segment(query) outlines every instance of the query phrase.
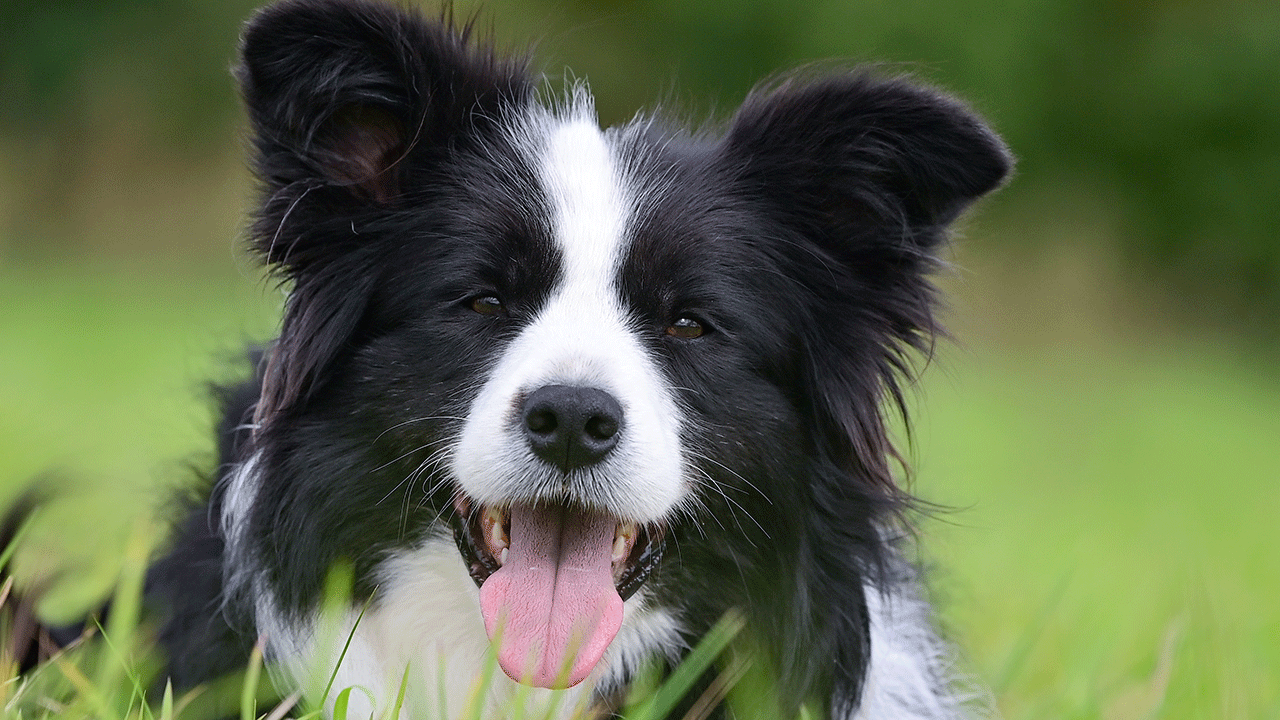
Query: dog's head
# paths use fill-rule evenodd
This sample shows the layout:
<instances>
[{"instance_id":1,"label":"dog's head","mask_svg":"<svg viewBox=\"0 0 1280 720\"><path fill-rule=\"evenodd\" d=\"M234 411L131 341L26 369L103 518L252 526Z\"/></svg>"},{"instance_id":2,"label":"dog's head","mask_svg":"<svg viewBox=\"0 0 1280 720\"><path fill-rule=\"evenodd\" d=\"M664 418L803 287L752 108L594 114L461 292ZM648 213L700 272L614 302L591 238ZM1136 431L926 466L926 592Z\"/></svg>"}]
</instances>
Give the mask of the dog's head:
<instances>
[{"instance_id":1,"label":"dog's head","mask_svg":"<svg viewBox=\"0 0 1280 720\"><path fill-rule=\"evenodd\" d=\"M449 525L480 594L480 608L491 634L503 626L503 667L540 685L578 682L591 671L622 622L622 605L648 578L654 596L728 579L697 612L753 603L779 628L805 608L782 609L805 585L842 584L863 572L877 541L877 515L896 498L880 405L895 398L912 349L927 346L934 331L929 275L948 226L968 204L1000 183L1010 164L1002 144L968 110L949 98L903 81L848 71L785 79L753 92L720 134L691 134L647 117L601 132L586 90L572 87L561 102L542 104L523 63L497 57L462 31L372 2L287 0L259 13L245 33L239 78L252 123L255 165L265 193L252 234L255 249L291 286L281 333L265 364L251 487L227 499L236 548L249 555L281 609L298 612L314 603L325 568L340 557L352 560L367 593L379 559ZM846 608L818 608L804 636L844 631L865 641L865 614L859 601Z\"/></svg>"}]
</instances>

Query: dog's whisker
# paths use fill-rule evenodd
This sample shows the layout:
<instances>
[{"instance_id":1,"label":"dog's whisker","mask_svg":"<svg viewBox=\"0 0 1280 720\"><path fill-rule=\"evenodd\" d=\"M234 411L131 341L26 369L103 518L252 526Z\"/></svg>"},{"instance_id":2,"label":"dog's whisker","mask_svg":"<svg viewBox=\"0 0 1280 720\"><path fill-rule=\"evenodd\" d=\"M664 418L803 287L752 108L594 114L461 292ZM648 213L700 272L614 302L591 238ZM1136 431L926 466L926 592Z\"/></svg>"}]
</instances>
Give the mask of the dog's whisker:
<instances>
[{"instance_id":1,"label":"dog's whisker","mask_svg":"<svg viewBox=\"0 0 1280 720\"><path fill-rule=\"evenodd\" d=\"M693 449L689 449L690 455L698 459L708 462L717 466L734 477L762 497L763 499L768 500L768 496L743 475L741 474L707 454Z\"/></svg>"},{"instance_id":2,"label":"dog's whisker","mask_svg":"<svg viewBox=\"0 0 1280 720\"><path fill-rule=\"evenodd\" d=\"M432 415L426 416L416 417L393 425L385 429L375 437L371 444L376 444L383 436L392 431L409 425L429 421L465 421L464 417L449 415Z\"/></svg>"},{"instance_id":3,"label":"dog's whisker","mask_svg":"<svg viewBox=\"0 0 1280 720\"><path fill-rule=\"evenodd\" d=\"M407 483L416 475L428 461L424 460L402 480L382 497L375 505L379 505ZM413 454L430 448L432 443L428 443L417 447L402 454L393 460L387 462L371 471L371 474L381 471L402 460Z\"/></svg>"},{"instance_id":4,"label":"dog's whisker","mask_svg":"<svg viewBox=\"0 0 1280 720\"><path fill-rule=\"evenodd\" d=\"M736 524L741 528L741 522L735 508L748 518L761 532L767 538L772 537L768 530L748 511L739 503L728 495L727 489L732 487L716 481L713 476L701 467L693 466L704 481L699 484L716 492L725 502ZM689 449L691 456L708 462L724 470L762 496L768 499L759 489L742 475L705 454ZM743 537L750 537L744 533Z\"/></svg>"},{"instance_id":5,"label":"dog's whisker","mask_svg":"<svg viewBox=\"0 0 1280 720\"><path fill-rule=\"evenodd\" d=\"M400 455L372 469L369 474L377 473L395 464L416 453L429 448L434 443L426 443L404 452Z\"/></svg>"}]
</instances>

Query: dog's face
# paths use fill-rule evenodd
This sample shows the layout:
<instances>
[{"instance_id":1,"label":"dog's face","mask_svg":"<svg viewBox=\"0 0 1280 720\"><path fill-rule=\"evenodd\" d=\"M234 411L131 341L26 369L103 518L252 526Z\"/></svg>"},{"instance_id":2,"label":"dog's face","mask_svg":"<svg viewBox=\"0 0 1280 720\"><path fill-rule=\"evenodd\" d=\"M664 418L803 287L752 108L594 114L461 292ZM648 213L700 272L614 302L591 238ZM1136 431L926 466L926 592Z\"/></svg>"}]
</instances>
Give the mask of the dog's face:
<instances>
[{"instance_id":1,"label":"dog's face","mask_svg":"<svg viewBox=\"0 0 1280 720\"><path fill-rule=\"evenodd\" d=\"M491 636L502 632L501 664L510 675L544 686L576 683L591 673L621 626L628 601L678 609L692 632L730 607L744 607L763 635L790 632L797 596L844 588L854 595L838 613L819 607L805 635L844 631L865 641L860 584L879 547L877 524L895 500L879 406L886 392L896 396L906 350L926 344L933 329L928 271L950 220L1004 177L1009 161L999 141L962 106L932 92L855 73L786 82L751 95L721 136L691 135L647 119L602 132L583 88L549 109L538 102L522 66L495 58L454 32L381 5L331 1L281 3L261 13L246 31L240 77L251 118L265 197L253 235L256 249L293 284L281 335L266 361L256 434L243 469L230 481L224 511L232 554L280 613L304 614L315 605L326 569L341 558L355 563L358 592L372 593L385 558L449 532L479 592L479 611Z\"/></svg>"}]
</instances>

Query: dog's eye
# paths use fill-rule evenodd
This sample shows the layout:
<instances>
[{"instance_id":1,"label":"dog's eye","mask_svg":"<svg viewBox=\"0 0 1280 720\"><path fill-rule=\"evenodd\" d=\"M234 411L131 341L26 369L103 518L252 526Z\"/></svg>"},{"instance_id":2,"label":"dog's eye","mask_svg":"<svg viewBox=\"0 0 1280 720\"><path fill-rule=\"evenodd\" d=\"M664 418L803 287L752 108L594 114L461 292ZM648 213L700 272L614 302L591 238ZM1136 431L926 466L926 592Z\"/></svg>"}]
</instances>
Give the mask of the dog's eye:
<instances>
[{"instance_id":1,"label":"dog's eye","mask_svg":"<svg viewBox=\"0 0 1280 720\"><path fill-rule=\"evenodd\" d=\"M705 325L692 317L686 315L679 317L670 325L665 330L666 334L681 339L693 339L701 337L706 331Z\"/></svg>"},{"instance_id":2,"label":"dog's eye","mask_svg":"<svg viewBox=\"0 0 1280 720\"><path fill-rule=\"evenodd\" d=\"M505 309L500 299L495 296L489 295L477 297L471 300L470 306L473 311L483 315L496 316L504 313Z\"/></svg>"}]
</instances>

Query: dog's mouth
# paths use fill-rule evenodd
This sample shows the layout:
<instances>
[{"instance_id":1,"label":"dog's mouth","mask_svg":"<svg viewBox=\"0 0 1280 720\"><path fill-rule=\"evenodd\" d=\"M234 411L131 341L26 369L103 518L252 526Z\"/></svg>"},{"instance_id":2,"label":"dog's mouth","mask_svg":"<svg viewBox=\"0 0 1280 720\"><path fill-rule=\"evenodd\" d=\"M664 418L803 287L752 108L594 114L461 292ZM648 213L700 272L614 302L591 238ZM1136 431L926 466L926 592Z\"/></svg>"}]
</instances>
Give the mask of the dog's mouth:
<instances>
[{"instance_id":1,"label":"dog's mouth","mask_svg":"<svg viewBox=\"0 0 1280 720\"><path fill-rule=\"evenodd\" d=\"M662 526L625 522L597 510L566 506L516 504L505 507L482 505L462 496L455 503L454 539L474 581L480 588L481 611L491 640L499 643L498 662L512 679L543 687L568 687L582 681L593 669L621 626L623 601L640 589L662 556L663 541Z\"/></svg>"},{"instance_id":2,"label":"dog's mouth","mask_svg":"<svg viewBox=\"0 0 1280 720\"><path fill-rule=\"evenodd\" d=\"M455 502L454 536L460 552L477 587L482 587L487 579L504 565L510 552L512 508L499 508L487 505L478 505L465 497ZM610 549L610 566L616 590L623 601L627 600L642 586L661 557L663 546L663 532L660 525L642 525L618 520L616 524ZM565 507L564 512L575 512Z\"/></svg>"}]
</instances>

